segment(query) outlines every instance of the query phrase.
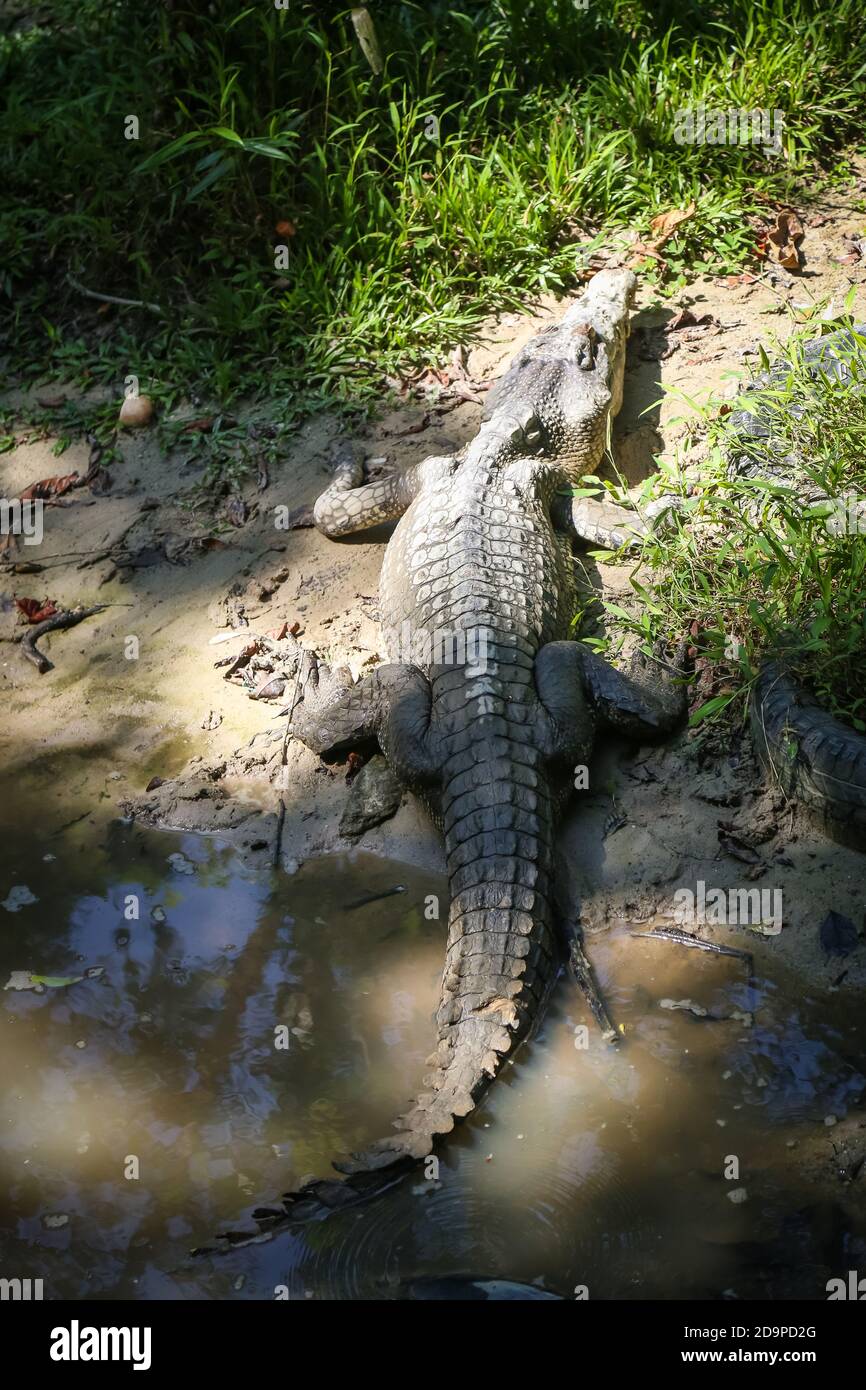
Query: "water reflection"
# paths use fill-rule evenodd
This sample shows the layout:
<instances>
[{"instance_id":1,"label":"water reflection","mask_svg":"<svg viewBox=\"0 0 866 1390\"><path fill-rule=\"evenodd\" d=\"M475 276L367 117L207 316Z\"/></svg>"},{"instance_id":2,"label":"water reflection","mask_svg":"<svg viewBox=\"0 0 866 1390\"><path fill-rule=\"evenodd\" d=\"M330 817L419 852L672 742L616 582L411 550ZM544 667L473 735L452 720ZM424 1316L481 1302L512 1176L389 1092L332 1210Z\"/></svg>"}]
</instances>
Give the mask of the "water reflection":
<instances>
[{"instance_id":1,"label":"water reflection","mask_svg":"<svg viewBox=\"0 0 866 1390\"><path fill-rule=\"evenodd\" d=\"M0 970L67 979L102 966L99 977L0 995L3 1180L1 1274L46 1279L46 1297L271 1298L279 1286L292 1298L421 1297L437 1277L505 1279L569 1296L584 1284L592 1297L823 1296L824 1281L863 1246L866 1227L854 1211L817 1198L791 1159L790 1141L831 1113L840 1118L863 1096L864 1028L852 1003L829 1019L781 977L747 985L739 962L630 938L625 925L590 944L599 979L625 1035L621 1049L607 1049L590 1024L588 1048L577 1046L576 1026L590 1022L580 997L562 980L539 1033L506 1070L487 1101L441 1152L438 1180L416 1173L376 1200L217 1259L191 1259L186 1252L311 1175L327 1175L331 1158L384 1132L417 1088L430 1047L445 925L425 919L424 898L446 888L436 876L362 856L309 863L292 879L248 872L221 842L90 822L79 833L38 843L12 828L3 841L0 889L26 884L38 900L0 921ZM715 1022L658 1006L662 998L691 999L724 1018ZM351 907L400 883L406 892ZM731 1155L741 1164L737 1183L724 1176Z\"/></svg>"}]
</instances>

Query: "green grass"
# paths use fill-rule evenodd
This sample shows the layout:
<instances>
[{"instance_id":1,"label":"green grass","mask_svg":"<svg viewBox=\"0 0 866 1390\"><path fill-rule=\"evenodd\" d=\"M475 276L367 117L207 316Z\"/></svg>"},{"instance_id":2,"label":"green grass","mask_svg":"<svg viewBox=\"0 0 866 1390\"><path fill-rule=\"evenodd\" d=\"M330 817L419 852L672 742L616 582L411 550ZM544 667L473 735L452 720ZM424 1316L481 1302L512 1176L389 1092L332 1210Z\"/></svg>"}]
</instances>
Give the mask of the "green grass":
<instances>
[{"instance_id":1,"label":"green grass","mask_svg":"<svg viewBox=\"0 0 866 1390\"><path fill-rule=\"evenodd\" d=\"M264 394L284 400L287 412L374 398L383 375L426 364L472 333L490 310L520 307L537 292L573 288L600 227L646 231L654 214L695 200L698 212L670 244L669 288L697 267L730 272L749 256L755 236L749 221L769 195L787 196L817 159L832 171L834 151L860 136L865 90L866 20L860 0L838 0L832 8L805 0L730 1L608 0L581 11L569 0L500 0L500 4L371 2L386 68L375 78L361 53L345 9L293 0L285 11L268 4L142 4L130 0L45 0L31 25L10 25L0 39L0 149L2 292L9 366L26 377L49 373L88 382L121 382L130 370L166 398L185 395L225 407L240 394ZM673 141L675 112L701 102L710 107L779 108L786 115L785 156L771 161L751 146L693 147ZM100 307L70 286L69 275L89 289L157 304L161 311ZM124 138L129 115L139 119L139 140ZM288 246L288 266L275 267L275 247ZM439 141L428 138L431 116L439 120ZM295 235L274 232L288 221Z\"/></svg>"},{"instance_id":2,"label":"green grass","mask_svg":"<svg viewBox=\"0 0 866 1390\"><path fill-rule=\"evenodd\" d=\"M794 674L833 713L856 730L866 732L866 337L858 337L856 350L849 357L852 379L845 384L825 375L814 381L803 364L802 348L817 335L814 324L796 333L784 350L781 376L740 398L737 405L757 414L771 428L771 439L748 439L748 454L758 467L758 477L737 476L729 465L739 439L716 400L703 406L707 455L697 472L676 464L645 484L646 494L669 492L682 496L680 520L656 533L631 576L635 608L607 604L617 622L639 634L648 650L660 639L672 643L687 634L696 652L700 694L691 720L744 717L749 692L763 662L782 658ZM822 324L826 331L854 325L842 319Z\"/></svg>"}]
</instances>

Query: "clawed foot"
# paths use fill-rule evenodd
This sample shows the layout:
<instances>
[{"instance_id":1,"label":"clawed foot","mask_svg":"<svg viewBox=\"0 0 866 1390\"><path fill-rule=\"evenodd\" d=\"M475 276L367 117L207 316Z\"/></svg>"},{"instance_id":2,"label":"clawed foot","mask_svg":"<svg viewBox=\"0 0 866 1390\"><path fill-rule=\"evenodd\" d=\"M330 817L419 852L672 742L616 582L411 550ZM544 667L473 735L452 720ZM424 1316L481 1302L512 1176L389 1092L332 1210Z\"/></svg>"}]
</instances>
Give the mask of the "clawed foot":
<instances>
[{"instance_id":1,"label":"clawed foot","mask_svg":"<svg viewBox=\"0 0 866 1390\"><path fill-rule=\"evenodd\" d=\"M291 717L291 734L320 755L328 751L333 745L335 731L331 728L332 720L328 715L342 703L347 692L353 688L353 678L348 667L342 666L333 670L313 651L305 651L302 660L299 685L300 695Z\"/></svg>"},{"instance_id":2,"label":"clawed foot","mask_svg":"<svg viewBox=\"0 0 866 1390\"><path fill-rule=\"evenodd\" d=\"M334 451L334 472L331 486L334 491L350 491L363 485L365 481L363 455L360 449L350 444L340 444Z\"/></svg>"},{"instance_id":3,"label":"clawed foot","mask_svg":"<svg viewBox=\"0 0 866 1390\"><path fill-rule=\"evenodd\" d=\"M667 655L663 644L658 644L650 657L637 645L631 654L627 670L629 677L639 689L650 707L657 712L657 722L661 728L673 728L684 718L687 708L687 699L685 686L687 642L682 638L671 655Z\"/></svg>"}]
</instances>

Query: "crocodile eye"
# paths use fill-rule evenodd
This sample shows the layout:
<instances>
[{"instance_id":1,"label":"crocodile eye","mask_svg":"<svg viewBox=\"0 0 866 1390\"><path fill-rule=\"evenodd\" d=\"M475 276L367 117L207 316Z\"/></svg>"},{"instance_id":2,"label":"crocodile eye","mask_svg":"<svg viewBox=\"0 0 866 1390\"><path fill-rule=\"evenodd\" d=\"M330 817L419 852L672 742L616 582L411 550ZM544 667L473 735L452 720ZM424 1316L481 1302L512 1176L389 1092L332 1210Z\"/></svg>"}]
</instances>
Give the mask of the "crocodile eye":
<instances>
[{"instance_id":1,"label":"crocodile eye","mask_svg":"<svg viewBox=\"0 0 866 1390\"><path fill-rule=\"evenodd\" d=\"M526 446L533 452L538 452L544 444L545 434L542 426L537 417L533 417L527 424L524 429L524 438Z\"/></svg>"}]
</instances>

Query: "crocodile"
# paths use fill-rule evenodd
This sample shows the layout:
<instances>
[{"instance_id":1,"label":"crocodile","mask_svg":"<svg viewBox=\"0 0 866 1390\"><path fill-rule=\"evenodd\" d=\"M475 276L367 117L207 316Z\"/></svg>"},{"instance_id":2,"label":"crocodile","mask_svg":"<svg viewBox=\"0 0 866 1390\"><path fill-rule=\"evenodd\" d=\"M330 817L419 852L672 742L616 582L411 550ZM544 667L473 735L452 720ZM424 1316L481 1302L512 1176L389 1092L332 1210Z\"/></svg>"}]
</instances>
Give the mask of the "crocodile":
<instances>
[{"instance_id":1,"label":"crocodile","mask_svg":"<svg viewBox=\"0 0 866 1390\"><path fill-rule=\"evenodd\" d=\"M423 1087L391 1135L333 1165L346 1175L370 1174L422 1159L468 1113L540 1016L559 967L562 925L555 900L555 827L576 782L574 769L587 766L598 729L608 726L643 742L673 730L684 712L684 691L663 665L637 653L627 671L618 670L570 636L576 605L574 540L617 546L642 536L648 523L636 514L574 491L583 476L594 474L606 450L610 421L621 406L629 315L636 279L629 271L601 271L557 324L542 331L523 348L490 393L478 433L454 455L429 457L404 472L366 482L358 459L344 456L313 510L316 527L332 540L396 520L381 572L380 605L388 661L354 684L346 670L330 671L310 653L304 694L292 717L292 734L326 760L339 760L364 742L377 742L399 784L420 798L444 835L450 894L446 956L436 1021L437 1039Z\"/></svg>"},{"instance_id":2,"label":"crocodile","mask_svg":"<svg viewBox=\"0 0 866 1390\"><path fill-rule=\"evenodd\" d=\"M750 721L756 752L770 779L801 806L809 818L830 838L857 850L866 847L866 736L824 709L814 695L793 675L783 655L764 663L753 685L750 700ZM836 535L850 535L856 545L866 532L866 506L862 499L828 498L808 468L809 461L792 454L779 423L780 407L773 393L786 385L795 367L804 385L809 381L819 393L835 385L862 392L866 376L866 324L860 323L802 344L778 358L746 385L729 420L728 467L732 476L765 480L795 492L801 505L819 515L824 511L826 528ZM808 393L784 407L793 417L802 416L808 409Z\"/></svg>"}]
</instances>

